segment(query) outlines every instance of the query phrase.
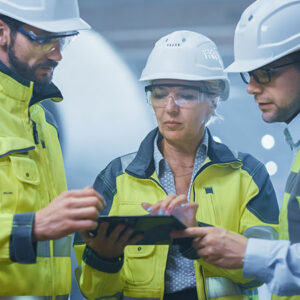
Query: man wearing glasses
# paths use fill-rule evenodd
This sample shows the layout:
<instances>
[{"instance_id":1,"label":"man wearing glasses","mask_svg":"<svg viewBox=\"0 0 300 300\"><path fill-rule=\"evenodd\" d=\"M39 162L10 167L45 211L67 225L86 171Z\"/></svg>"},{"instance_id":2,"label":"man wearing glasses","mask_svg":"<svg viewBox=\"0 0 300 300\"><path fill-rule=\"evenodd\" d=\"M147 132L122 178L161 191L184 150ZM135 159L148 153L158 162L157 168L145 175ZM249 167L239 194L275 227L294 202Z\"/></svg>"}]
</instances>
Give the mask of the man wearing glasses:
<instances>
[{"instance_id":1,"label":"man wearing glasses","mask_svg":"<svg viewBox=\"0 0 300 300\"><path fill-rule=\"evenodd\" d=\"M243 273L245 277L265 282L273 293L280 296L275 296L271 299L300 299L300 113L300 17L300 0L281 0L265 1L255 1L242 15L235 32L235 62L226 69L227 72L240 72L243 80L247 85L247 92L253 96L261 111L263 120L267 122L283 122L288 125L284 132L287 141L290 145L295 157L286 185L284 198L280 216L279 241L262 240L243 237L220 228L194 228L175 233L173 237L195 237L194 246L200 256L208 262L224 268L243 268Z\"/></svg>"},{"instance_id":2,"label":"man wearing glasses","mask_svg":"<svg viewBox=\"0 0 300 300\"><path fill-rule=\"evenodd\" d=\"M71 287L70 234L81 229L94 229L97 225L96 221L99 213L103 206L103 199L91 188L66 192L66 183L61 152L54 120L51 116L40 104L44 100L62 101L62 96L56 86L51 82L54 69L62 58L62 50L81 29L88 29L89 25L80 19L77 0L30 1L16 0L0 0L0 171L0 222L1 226L0 239L0 296L22 296L29 295L37 299L67 299Z\"/></svg>"}]
</instances>

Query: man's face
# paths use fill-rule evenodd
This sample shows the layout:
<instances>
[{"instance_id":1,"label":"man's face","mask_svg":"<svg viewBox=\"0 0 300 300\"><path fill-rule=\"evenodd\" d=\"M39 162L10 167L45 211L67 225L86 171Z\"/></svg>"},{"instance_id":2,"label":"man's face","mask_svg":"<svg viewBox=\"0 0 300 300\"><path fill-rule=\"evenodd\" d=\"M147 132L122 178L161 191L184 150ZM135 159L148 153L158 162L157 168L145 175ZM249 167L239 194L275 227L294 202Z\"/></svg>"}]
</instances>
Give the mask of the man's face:
<instances>
[{"instance_id":1,"label":"man's face","mask_svg":"<svg viewBox=\"0 0 300 300\"><path fill-rule=\"evenodd\" d=\"M17 31L16 33L12 38L7 48L8 56L9 63L11 68L15 70L21 76L28 80L33 81L38 85L46 85L50 83L52 79L54 70L58 63L62 58L59 43L53 48L49 51L46 52L41 50L36 43L37 42L30 41L27 37ZM34 27L28 25L24 25L23 28L29 31L33 31L36 35L45 35L45 32Z\"/></svg>"},{"instance_id":2,"label":"man's face","mask_svg":"<svg viewBox=\"0 0 300 300\"><path fill-rule=\"evenodd\" d=\"M254 95L255 100L262 112L262 117L265 122L282 122L289 123L300 111L300 71L293 65L275 69L272 73L271 81L267 84L258 84L252 76L247 88L247 92L252 95Z\"/></svg>"}]
</instances>

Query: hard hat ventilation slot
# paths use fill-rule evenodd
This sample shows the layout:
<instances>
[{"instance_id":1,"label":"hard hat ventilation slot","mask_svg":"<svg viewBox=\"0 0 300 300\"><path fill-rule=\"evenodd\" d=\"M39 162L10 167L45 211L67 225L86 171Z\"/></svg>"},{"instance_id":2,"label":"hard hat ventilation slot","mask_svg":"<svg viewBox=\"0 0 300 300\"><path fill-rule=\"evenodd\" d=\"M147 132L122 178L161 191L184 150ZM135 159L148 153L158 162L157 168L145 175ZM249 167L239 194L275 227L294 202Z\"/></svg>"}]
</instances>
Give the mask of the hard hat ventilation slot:
<instances>
[{"instance_id":1,"label":"hard hat ventilation slot","mask_svg":"<svg viewBox=\"0 0 300 300\"><path fill-rule=\"evenodd\" d=\"M249 23L253 18L253 15L250 15L248 18Z\"/></svg>"},{"instance_id":2,"label":"hard hat ventilation slot","mask_svg":"<svg viewBox=\"0 0 300 300\"><path fill-rule=\"evenodd\" d=\"M181 44L179 43L174 43L172 44L170 43L165 46L170 47L180 47Z\"/></svg>"}]
</instances>

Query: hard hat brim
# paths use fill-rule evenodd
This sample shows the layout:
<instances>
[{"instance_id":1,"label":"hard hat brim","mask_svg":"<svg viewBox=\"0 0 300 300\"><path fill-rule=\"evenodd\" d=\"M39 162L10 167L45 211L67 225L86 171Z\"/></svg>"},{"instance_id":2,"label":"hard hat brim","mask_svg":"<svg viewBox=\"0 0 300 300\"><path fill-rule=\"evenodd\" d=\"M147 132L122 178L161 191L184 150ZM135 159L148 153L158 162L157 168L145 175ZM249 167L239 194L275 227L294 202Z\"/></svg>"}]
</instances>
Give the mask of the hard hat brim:
<instances>
[{"instance_id":1,"label":"hard hat brim","mask_svg":"<svg viewBox=\"0 0 300 300\"><path fill-rule=\"evenodd\" d=\"M55 33L71 31L87 30L91 29L91 26L82 19L80 18L75 18L73 19L66 20L62 20L47 22L33 22L29 25L39 28L46 31Z\"/></svg>"},{"instance_id":2,"label":"hard hat brim","mask_svg":"<svg viewBox=\"0 0 300 300\"><path fill-rule=\"evenodd\" d=\"M255 70L271 63L289 54L298 50L300 46L298 44L296 47L292 48L287 51L283 52L276 56L272 57L265 58L259 59L239 60L235 61L224 70L224 72L229 73L236 73L249 72Z\"/></svg>"},{"instance_id":3,"label":"hard hat brim","mask_svg":"<svg viewBox=\"0 0 300 300\"><path fill-rule=\"evenodd\" d=\"M140 81L146 81L164 79L184 80L194 81L198 81L217 80L224 80L224 76L213 76L207 77L209 76L203 76L197 75L197 76L184 73L174 73L166 72L166 73L146 74L142 74L139 80Z\"/></svg>"},{"instance_id":4,"label":"hard hat brim","mask_svg":"<svg viewBox=\"0 0 300 300\"><path fill-rule=\"evenodd\" d=\"M224 72L229 73L236 73L249 72L259 68L269 63L264 59L265 60L249 61L251 60L243 61L235 61L230 65L226 68L225 68Z\"/></svg>"},{"instance_id":5,"label":"hard hat brim","mask_svg":"<svg viewBox=\"0 0 300 300\"><path fill-rule=\"evenodd\" d=\"M76 18L64 20L51 21L37 22L31 21L33 22L27 22L29 21L21 18L15 18L20 21L37 28L50 32L57 33L71 31L87 30L91 29L91 26L81 18ZM12 15L10 17L14 18L16 17Z\"/></svg>"}]
</instances>

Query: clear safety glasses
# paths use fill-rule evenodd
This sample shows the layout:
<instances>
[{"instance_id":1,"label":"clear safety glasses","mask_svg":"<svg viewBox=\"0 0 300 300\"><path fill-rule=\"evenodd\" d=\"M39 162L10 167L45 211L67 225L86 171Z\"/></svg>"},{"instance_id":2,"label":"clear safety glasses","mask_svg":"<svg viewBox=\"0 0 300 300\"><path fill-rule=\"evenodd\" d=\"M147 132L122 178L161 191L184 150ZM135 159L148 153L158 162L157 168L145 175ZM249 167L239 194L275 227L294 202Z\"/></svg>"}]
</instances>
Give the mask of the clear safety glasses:
<instances>
[{"instance_id":1,"label":"clear safety glasses","mask_svg":"<svg viewBox=\"0 0 300 300\"><path fill-rule=\"evenodd\" d=\"M172 99L176 105L185 108L190 108L201 102L205 99L211 97L215 97L217 96L202 89L194 86L171 84L153 84L145 87L146 96L147 98L147 102L154 107L166 107L170 99Z\"/></svg>"},{"instance_id":2,"label":"clear safety glasses","mask_svg":"<svg viewBox=\"0 0 300 300\"><path fill-rule=\"evenodd\" d=\"M265 67L257 69L253 71L240 73L242 80L247 84L249 84L251 77L258 83L261 84L267 84L271 82L273 73L275 72L275 70L280 68L294 64L300 63L299 61L294 61L296 62L292 62L276 66L272 67Z\"/></svg>"},{"instance_id":3,"label":"clear safety glasses","mask_svg":"<svg viewBox=\"0 0 300 300\"><path fill-rule=\"evenodd\" d=\"M73 39L80 33L76 31L66 32L56 34L52 34L41 36L38 35L32 31L28 31L21 27L19 27L17 31L27 37L30 41L34 43L36 49L42 52L49 52L59 45L61 51L65 49L66 46L70 44Z\"/></svg>"}]
</instances>

